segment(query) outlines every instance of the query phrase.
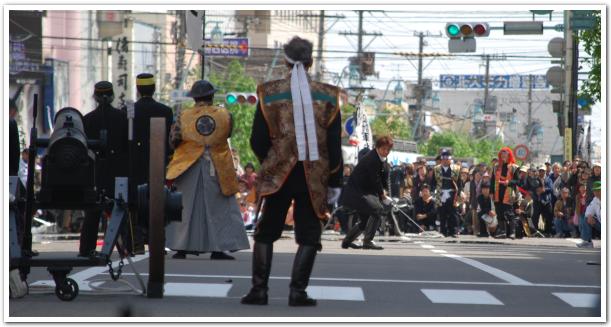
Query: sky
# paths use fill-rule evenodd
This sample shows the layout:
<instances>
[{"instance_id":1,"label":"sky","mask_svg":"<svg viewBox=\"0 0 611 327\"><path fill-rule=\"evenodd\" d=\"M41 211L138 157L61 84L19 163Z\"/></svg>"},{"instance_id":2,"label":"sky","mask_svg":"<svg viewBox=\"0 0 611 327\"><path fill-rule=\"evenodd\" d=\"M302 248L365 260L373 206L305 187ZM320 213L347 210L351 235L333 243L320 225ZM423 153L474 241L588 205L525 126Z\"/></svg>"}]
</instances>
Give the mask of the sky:
<instances>
[{"instance_id":1,"label":"sky","mask_svg":"<svg viewBox=\"0 0 611 327\"><path fill-rule=\"evenodd\" d=\"M451 11L414 10L410 11L370 11L363 14L363 28L367 33L378 32L384 35L375 38L365 50L384 53L376 56L376 69L379 73L379 78L373 77L363 82L363 86L372 86L379 89L386 89L389 81L395 79L417 81L417 59L407 59L389 54L395 52L418 52L419 39L416 35L420 32L431 35L425 38L424 53L448 53L448 38L445 33L445 27L447 22L486 22L492 28L488 37L476 37L477 47L476 52L468 55L492 55L505 56L504 60L491 60L489 70L491 75L536 74L545 75L548 69L554 65L549 58L548 43L552 38L563 37L563 33L552 29L544 29L543 35L504 35L502 28L505 21L533 21L533 16L528 6L520 6L525 10L497 10L493 11L481 10ZM485 74L485 66L482 57L443 57L432 60L428 58L423 59L423 78L433 79L433 88L438 87L439 74ZM354 11L341 11L324 11L327 15L342 14L347 18L338 20L325 36L326 50L357 50L357 36L342 36L340 32L358 32L358 13ZM328 52L326 56L326 70L339 73L349 64L346 58L352 54ZM543 22L545 28L563 24L563 10L554 10L550 19L550 15L535 15L535 20ZM601 115L601 108L599 103L593 107L592 142L600 143L602 119L595 119ZM364 46L372 40L373 36L366 36L362 39ZM579 56L587 56L582 47ZM333 20L329 19L326 26L330 26ZM587 71L589 67L584 65L582 71ZM523 56L536 58L518 58ZM344 85L348 83L346 78Z\"/></svg>"}]
</instances>

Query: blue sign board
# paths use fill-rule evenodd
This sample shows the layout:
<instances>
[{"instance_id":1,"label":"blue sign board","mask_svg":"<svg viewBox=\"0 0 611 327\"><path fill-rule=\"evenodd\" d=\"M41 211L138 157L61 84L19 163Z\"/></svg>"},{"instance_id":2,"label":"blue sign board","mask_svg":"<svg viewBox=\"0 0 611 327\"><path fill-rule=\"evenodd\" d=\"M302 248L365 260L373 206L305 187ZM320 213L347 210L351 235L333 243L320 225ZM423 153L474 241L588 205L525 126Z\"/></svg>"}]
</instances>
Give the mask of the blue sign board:
<instances>
[{"instance_id":1,"label":"blue sign board","mask_svg":"<svg viewBox=\"0 0 611 327\"><path fill-rule=\"evenodd\" d=\"M209 39L205 39L205 56L228 57L249 57L249 42L248 38L224 38L222 44L215 44Z\"/></svg>"},{"instance_id":2,"label":"blue sign board","mask_svg":"<svg viewBox=\"0 0 611 327\"><path fill-rule=\"evenodd\" d=\"M354 119L355 118L351 117L347 119L344 126L345 130L348 135L352 135L354 131Z\"/></svg>"},{"instance_id":3,"label":"blue sign board","mask_svg":"<svg viewBox=\"0 0 611 327\"><path fill-rule=\"evenodd\" d=\"M485 75L442 75L440 77L440 88L445 89L481 89L485 88ZM488 87L492 89L529 89L529 75L490 75L489 80ZM545 75L532 75L532 89L545 89L549 88L549 83L548 83Z\"/></svg>"}]
</instances>

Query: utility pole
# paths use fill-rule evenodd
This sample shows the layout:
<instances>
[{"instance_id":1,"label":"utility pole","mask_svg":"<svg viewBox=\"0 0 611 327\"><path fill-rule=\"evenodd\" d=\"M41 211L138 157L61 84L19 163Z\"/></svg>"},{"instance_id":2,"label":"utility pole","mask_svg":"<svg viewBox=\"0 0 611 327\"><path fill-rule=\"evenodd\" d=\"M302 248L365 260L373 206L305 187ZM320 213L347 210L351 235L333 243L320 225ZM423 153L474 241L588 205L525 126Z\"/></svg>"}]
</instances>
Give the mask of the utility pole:
<instances>
[{"instance_id":1,"label":"utility pole","mask_svg":"<svg viewBox=\"0 0 611 327\"><path fill-rule=\"evenodd\" d=\"M359 64L359 70L358 68L359 76L359 84L360 86L363 79L364 81L364 76L360 68L360 64L363 57L363 50L369 46L374 39L378 36L382 36L382 33L376 32L368 33L363 30L363 14L364 10L359 10L358 13L359 20L358 27L358 33L348 32L340 32L339 34L344 36L351 35L357 35L357 61ZM367 45L363 46L363 36L374 36Z\"/></svg>"},{"instance_id":2,"label":"utility pole","mask_svg":"<svg viewBox=\"0 0 611 327\"><path fill-rule=\"evenodd\" d=\"M360 10L358 12L359 17L358 30L358 57L360 58L362 54L363 49L362 45L363 31L363 12L364 11Z\"/></svg>"},{"instance_id":3,"label":"utility pole","mask_svg":"<svg viewBox=\"0 0 611 327\"><path fill-rule=\"evenodd\" d=\"M573 131L569 130L572 126L572 105L574 101L573 79L574 75L573 73L575 60L574 55L574 46L572 26L570 24L572 12L567 10L566 9L564 16L564 29L565 51L565 101L563 111L563 119L565 127L564 136L565 140L564 145L564 160L573 160Z\"/></svg>"},{"instance_id":4,"label":"utility pole","mask_svg":"<svg viewBox=\"0 0 611 327\"><path fill-rule=\"evenodd\" d=\"M206 44L205 40L206 36L205 34L206 22L206 15L205 11L206 10L202 11L202 38L204 46L204 51L201 51L201 62L202 60L201 67L201 79L203 80L205 77L205 48Z\"/></svg>"},{"instance_id":5,"label":"utility pole","mask_svg":"<svg viewBox=\"0 0 611 327\"><path fill-rule=\"evenodd\" d=\"M488 96L489 90L489 75L490 57L489 55L485 55L485 62L486 60L485 69L485 73L484 94L484 103L483 110L485 113L488 107L488 100L489 94Z\"/></svg>"},{"instance_id":6,"label":"utility pole","mask_svg":"<svg viewBox=\"0 0 611 327\"><path fill-rule=\"evenodd\" d=\"M316 73L316 80L321 83L322 77L322 56L324 36L324 20L325 22L324 10L320 10L319 21L318 44L317 54Z\"/></svg>"},{"instance_id":7,"label":"utility pole","mask_svg":"<svg viewBox=\"0 0 611 327\"><path fill-rule=\"evenodd\" d=\"M186 29L186 12L182 10L176 10L176 38L177 48L176 63L176 67L175 90L181 87L181 83L184 72L183 68L184 64L185 51Z\"/></svg>"},{"instance_id":8,"label":"utility pole","mask_svg":"<svg viewBox=\"0 0 611 327\"><path fill-rule=\"evenodd\" d=\"M307 18L319 18L318 31L318 43L317 54L316 67L315 77L317 81L322 82L322 64L324 36L339 19L345 18L345 15L325 15L325 11L321 10L319 15L303 14L297 16ZM335 18L336 20L327 28L325 28L325 18Z\"/></svg>"},{"instance_id":9,"label":"utility pole","mask_svg":"<svg viewBox=\"0 0 611 327\"><path fill-rule=\"evenodd\" d=\"M528 129L531 129L532 127L532 75L529 75L529 80L528 99ZM529 142L531 141L529 140L528 140Z\"/></svg>"},{"instance_id":10,"label":"utility pole","mask_svg":"<svg viewBox=\"0 0 611 327\"><path fill-rule=\"evenodd\" d=\"M419 47L418 66L418 79L417 81L418 85L422 85L422 70L423 72L422 65L422 58L424 43L424 36L423 32L419 32ZM422 97L419 97L419 101L420 99Z\"/></svg>"},{"instance_id":11,"label":"utility pole","mask_svg":"<svg viewBox=\"0 0 611 327\"><path fill-rule=\"evenodd\" d=\"M417 69L418 71L417 85L416 100L416 113L415 111L416 120L414 129L412 133L412 137L416 140L421 138L422 134L420 131L422 128L420 124L422 119L422 104L424 97L424 86L422 81L423 73L423 56L424 56L423 52L425 43L424 38L427 37L441 37L441 34L437 35L433 35L429 32L425 33L421 31L419 32L414 32L414 36L418 36L419 40L418 65Z\"/></svg>"}]
</instances>

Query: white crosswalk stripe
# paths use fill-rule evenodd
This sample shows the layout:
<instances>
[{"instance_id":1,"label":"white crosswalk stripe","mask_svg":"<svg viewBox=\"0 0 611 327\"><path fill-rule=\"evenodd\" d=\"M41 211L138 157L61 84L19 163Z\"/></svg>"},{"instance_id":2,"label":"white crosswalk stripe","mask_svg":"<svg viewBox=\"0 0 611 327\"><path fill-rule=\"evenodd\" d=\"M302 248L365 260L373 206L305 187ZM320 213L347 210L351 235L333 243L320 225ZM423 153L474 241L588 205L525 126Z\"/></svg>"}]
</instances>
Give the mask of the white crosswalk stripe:
<instances>
[{"instance_id":1,"label":"white crosswalk stripe","mask_svg":"<svg viewBox=\"0 0 611 327\"><path fill-rule=\"evenodd\" d=\"M504 305L503 303L486 291L476 290L453 290L431 289L420 289L432 303L449 304L467 304L490 305Z\"/></svg>"},{"instance_id":2,"label":"white crosswalk stripe","mask_svg":"<svg viewBox=\"0 0 611 327\"><path fill-rule=\"evenodd\" d=\"M198 297L227 297L228 293L232 286L231 284L207 283L165 283L164 288L164 296L175 296Z\"/></svg>"},{"instance_id":3,"label":"white crosswalk stripe","mask_svg":"<svg viewBox=\"0 0 611 327\"><path fill-rule=\"evenodd\" d=\"M600 294L578 293L569 293L555 292L551 293L573 307L584 308L592 308L598 306L600 303Z\"/></svg>"}]
</instances>

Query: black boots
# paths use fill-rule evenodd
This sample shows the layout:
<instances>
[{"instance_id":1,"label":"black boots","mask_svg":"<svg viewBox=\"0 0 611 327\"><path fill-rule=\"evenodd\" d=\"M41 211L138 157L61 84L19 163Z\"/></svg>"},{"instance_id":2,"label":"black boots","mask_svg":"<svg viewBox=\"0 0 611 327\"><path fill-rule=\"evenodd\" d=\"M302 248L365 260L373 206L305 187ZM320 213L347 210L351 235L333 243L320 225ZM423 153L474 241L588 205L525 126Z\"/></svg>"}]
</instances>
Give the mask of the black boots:
<instances>
[{"instance_id":1,"label":"black boots","mask_svg":"<svg viewBox=\"0 0 611 327\"><path fill-rule=\"evenodd\" d=\"M268 282L271 269L271 264L273 252L273 244L268 244L255 242L253 252L253 260L252 287L248 294L241 298L241 304L262 305L268 305ZM300 245L296 254L294 262L290 285L289 306L315 306L317 301L307 296L306 290L312 270L316 253L316 247Z\"/></svg>"},{"instance_id":2,"label":"black boots","mask_svg":"<svg viewBox=\"0 0 611 327\"><path fill-rule=\"evenodd\" d=\"M268 305L268 297L267 293L268 289L268 282L271 269L271 265L273 252L273 244L270 244L255 242L253 249L252 280L252 287L249 293L240 299L242 304L261 305Z\"/></svg>"},{"instance_id":3,"label":"black boots","mask_svg":"<svg viewBox=\"0 0 611 327\"><path fill-rule=\"evenodd\" d=\"M362 248L364 249L383 250L383 247L375 245L373 239L377 231L378 226L381 218L375 216L371 216L367 222L364 232L363 246Z\"/></svg>"},{"instance_id":4,"label":"black boots","mask_svg":"<svg viewBox=\"0 0 611 327\"><path fill-rule=\"evenodd\" d=\"M300 245L296 254L294 261L290 285L289 306L314 306L318 303L316 300L309 297L305 291L308 285L314 262L316 255L316 247L308 245Z\"/></svg>"},{"instance_id":5,"label":"black boots","mask_svg":"<svg viewBox=\"0 0 611 327\"><path fill-rule=\"evenodd\" d=\"M348 232L342 242L341 247L344 249L352 248L355 249L361 249L362 247L354 243L353 243L358 237L362 232L360 229L358 224L355 224Z\"/></svg>"}]
</instances>

